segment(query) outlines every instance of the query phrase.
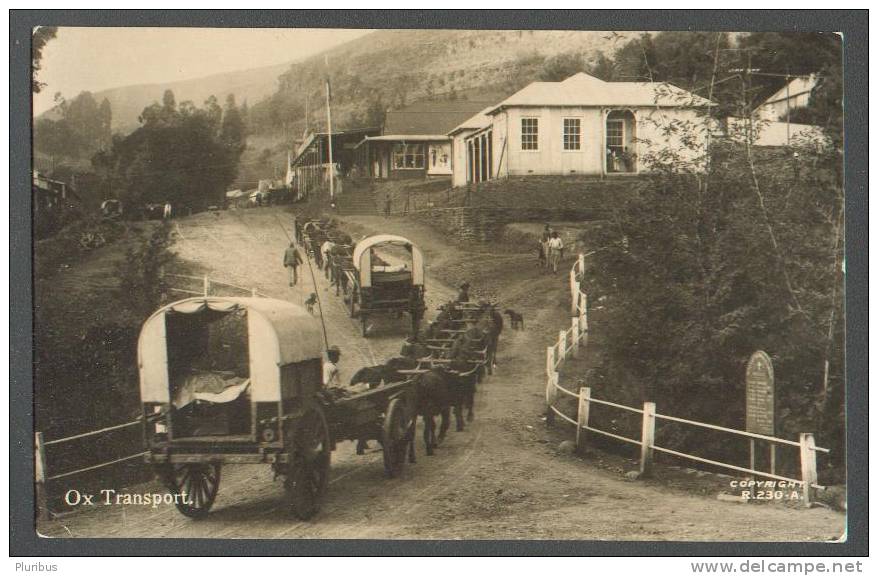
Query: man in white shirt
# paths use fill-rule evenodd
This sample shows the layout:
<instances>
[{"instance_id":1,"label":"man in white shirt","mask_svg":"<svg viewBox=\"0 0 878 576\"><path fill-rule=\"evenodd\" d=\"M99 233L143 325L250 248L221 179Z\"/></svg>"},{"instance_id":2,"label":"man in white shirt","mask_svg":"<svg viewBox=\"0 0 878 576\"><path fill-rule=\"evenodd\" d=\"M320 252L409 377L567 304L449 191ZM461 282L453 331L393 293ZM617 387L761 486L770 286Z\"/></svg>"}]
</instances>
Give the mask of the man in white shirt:
<instances>
[{"instance_id":1,"label":"man in white shirt","mask_svg":"<svg viewBox=\"0 0 878 576\"><path fill-rule=\"evenodd\" d=\"M557 232L553 230L547 244L549 251L549 263L553 270L553 274L557 273L558 264L560 260L563 249L563 243Z\"/></svg>"},{"instance_id":2,"label":"man in white shirt","mask_svg":"<svg viewBox=\"0 0 878 576\"><path fill-rule=\"evenodd\" d=\"M339 386L340 382L339 369L337 365L340 358L340 349L336 346L332 345L327 351L327 360L323 365L323 380L324 386Z\"/></svg>"}]
</instances>

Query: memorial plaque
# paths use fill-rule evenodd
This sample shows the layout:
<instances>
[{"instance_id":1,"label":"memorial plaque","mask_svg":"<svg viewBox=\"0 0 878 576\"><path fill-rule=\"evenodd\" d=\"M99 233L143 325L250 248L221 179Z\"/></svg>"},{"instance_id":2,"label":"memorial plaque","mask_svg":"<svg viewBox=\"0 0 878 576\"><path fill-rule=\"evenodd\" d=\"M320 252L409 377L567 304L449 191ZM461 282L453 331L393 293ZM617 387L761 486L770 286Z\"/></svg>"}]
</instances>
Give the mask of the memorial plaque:
<instances>
[{"instance_id":1,"label":"memorial plaque","mask_svg":"<svg viewBox=\"0 0 878 576\"><path fill-rule=\"evenodd\" d=\"M751 356L746 369L746 431L754 433L773 436L775 432L774 421L774 378L773 369L770 357L763 351L757 351Z\"/></svg>"}]
</instances>

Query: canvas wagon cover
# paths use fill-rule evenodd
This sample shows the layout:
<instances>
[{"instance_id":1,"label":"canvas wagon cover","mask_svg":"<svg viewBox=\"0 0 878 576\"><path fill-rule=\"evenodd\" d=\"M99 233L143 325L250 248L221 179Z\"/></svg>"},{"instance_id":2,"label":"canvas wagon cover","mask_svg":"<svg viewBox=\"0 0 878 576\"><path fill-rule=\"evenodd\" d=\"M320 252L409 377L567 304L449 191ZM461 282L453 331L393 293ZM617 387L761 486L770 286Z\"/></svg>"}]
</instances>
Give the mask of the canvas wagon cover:
<instances>
[{"instance_id":1,"label":"canvas wagon cover","mask_svg":"<svg viewBox=\"0 0 878 576\"><path fill-rule=\"evenodd\" d=\"M165 318L168 314L195 314L207 311L218 312L229 312L246 309L250 357L249 366L252 401L280 401L280 366L323 357L323 337L318 322L302 308L285 301L266 298L196 297L175 302L158 310L143 324L138 343L138 361L142 402L170 402L166 325Z\"/></svg>"},{"instance_id":2,"label":"canvas wagon cover","mask_svg":"<svg viewBox=\"0 0 878 576\"><path fill-rule=\"evenodd\" d=\"M422 253L418 247L409 240L401 236L384 234L367 237L356 244L352 257L354 266L359 270L361 286L368 287L372 286L371 277L372 268L371 263L371 253L369 249L384 244L399 245L411 247L412 261L412 285L424 285L424 262Z\"/></svg>"}]
</instances>

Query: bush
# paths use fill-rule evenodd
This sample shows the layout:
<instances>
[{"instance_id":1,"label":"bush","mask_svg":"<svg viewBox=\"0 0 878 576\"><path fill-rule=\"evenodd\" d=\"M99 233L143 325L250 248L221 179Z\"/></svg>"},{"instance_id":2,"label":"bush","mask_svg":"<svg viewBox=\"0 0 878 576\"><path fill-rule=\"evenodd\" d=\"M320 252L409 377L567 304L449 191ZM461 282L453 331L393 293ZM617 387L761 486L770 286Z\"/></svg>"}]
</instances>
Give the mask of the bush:
<instances>
[{"instance_id":1,"label":"bush","mask_svg":"<svg viewBox=\"0 0 878 576\"><path fill-rule=\"evenodd\" d=\"M164 266L173 259L173 255L169 250L171 228L167 221L163 221L141 245L127 249L124 261L119 264L118 271L120 282L118 297L128 303L128 310L142 321L158 307L168 290L162 274Z\"/></svg>"},{"instance_id":2,"label":"bush","mask_svg":"<svg viewBox=\"0 0 878 576\"><path fill-rule=\"evenodd\" d=\"M752 352L763 348L772 358L776 375L777 436L795 439L799 432L816 431L819 443L832 448L831 462L838 467L844 464L844 416L843 225L843 199L836 152L801 149L798 162L789 149L765 154L742 146L715 148L709 174L684 174L669 170L652 176L627 204L615 207L611 225L591 233L584 240L594 247L608 247L594 254L585 278L591 303L605 295L605 321L599 329L606 335L605 371L613 381L625 382L625 394L636 391L642 400L658 401L661 412L737 428L744 428L744 367ZM732 450L723 444L705 443L699 430L680 430L668 435L668 447L727 453Z\"/></svg>"}]
</instances>

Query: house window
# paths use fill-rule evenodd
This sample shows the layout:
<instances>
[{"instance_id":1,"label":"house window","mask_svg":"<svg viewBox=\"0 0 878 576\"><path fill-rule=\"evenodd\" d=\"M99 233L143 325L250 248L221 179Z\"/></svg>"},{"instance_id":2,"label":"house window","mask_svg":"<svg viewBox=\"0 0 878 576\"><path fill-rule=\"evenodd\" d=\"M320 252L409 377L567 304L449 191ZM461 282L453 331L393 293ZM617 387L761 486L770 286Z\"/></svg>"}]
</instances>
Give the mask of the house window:
<instances>
[{"instance_id":1,"label":"house window","mask_svg":"<svg viewBox=\"0 0 878 576\"><path fill-rule=\"evenodd\" d=\"M580 150L581 146L581 120L578 118L565 118L563 121L563 150Z\"/></svg>"},{"instance_id":2,"label":"house window","mask_svg":"<svg viewBox=\"0 0 878 576\"><path fill-rule=\"evenodd\" d=\"M420 144L395 144L393 154L393 169L397 170L408 169L424 169L425 165L425 159L424 146Z\"/></svg>"},{"instance_id":3,"label":"house window","mask_svg":"<svg viewBox=\"0 0 878 576\"><path fill-rule=\"evenodd\" d=\"M538 150L538 118L521 118L521 150Z\"/></svg>"},{"instance_id":4,"label":"house window","mask_svg":"<svg viewBox=\"0 0 878 576\"><path fill-rule=\"evenodd\" d=\"M618 150L620 151L624 149L624 120L607 120L606 127L606 135L607 147L612 150Z\"/></svg>"}]
</instances>

